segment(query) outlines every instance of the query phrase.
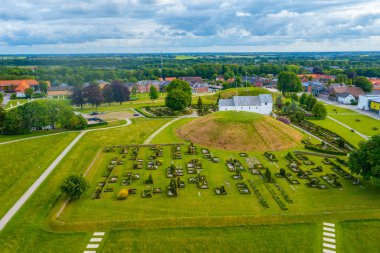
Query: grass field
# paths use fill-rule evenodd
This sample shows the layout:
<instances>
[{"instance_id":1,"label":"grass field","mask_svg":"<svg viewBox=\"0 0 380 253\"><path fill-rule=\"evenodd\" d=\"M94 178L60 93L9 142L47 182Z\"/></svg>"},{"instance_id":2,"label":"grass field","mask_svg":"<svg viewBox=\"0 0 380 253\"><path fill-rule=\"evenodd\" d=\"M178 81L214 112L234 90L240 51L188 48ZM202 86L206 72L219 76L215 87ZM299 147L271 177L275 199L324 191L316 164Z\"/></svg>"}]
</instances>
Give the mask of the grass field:
<instances>
[{"instance_id":1,"label":"grass field","mask_svg":"<svg viewBox=\"0 0 380 253\"><path fill-rule=\"evenodd\" d=\"M106 235L98 252L278 252L322 252L322 221L328 221L337 223L337 244L339 252L380 252L380 246L375 236L380 230L379 221L367 221L349 222L354 219L380 219L380 213L380 189L364 181L362 186L355 186L339 177L344 188L321 190L307 188L301 178L301 184L292 186L286 180L276 178L277 182L294 201L293 205L285 202L289 210L285 211L281 210L265 187L264 181L258 176L246 171L242 173L244 180L253 179L264 198L268 201L270 208L264 209L254 194L244 195L239 193L231 176L226 167L225 160L232 156L247 164L237 151L210 149L213 155L221 158L221 163L217 164L204 160L201 155L195 156L202 161L210 189L201 190L187 182L189 175L181 177L186 183L186 189L180 189L179 198L168 198L164 192L149 199L141 198L140 191L147 188L142 181L152 174L156 186L164 189L170 180L165 177L166 169L172 160L170 147L164 147L163 166L153 172L145 169L134 171L140 173L141 179L131 185L139 190L137 195L130 195L127 200L118 201L114 198L121 186L116 183L114 193L102 193L102 200L92 200L91 196L111 158L120 154L101 152L104 146L112 145L141 143L156 130L171 119L157 119L135 118L131 126L88 133L78 142L48 178L0 234L1 252L84 252L93 231L105 231ZM94 162L87 176L91 183L91 189L79 200L72 201L65 209L58 221L55 216L65 199L59 192L59 186L63 178L73 173L84 173L92 162ZM288 151L303 150L302 144L288 150L273 152L279 160L276 164L267 161L262 152L246 152L269 168L273 176L281 168L296 175L287 168L287 163L284 157ZM152 143L167 143L184 141L176 134L176 129L194 120L189 117L172 123L153 139ZM303 170L320 164L324 169L323 173L315 173L316 176L333 172L329 166L322 164L322 158L309 156L317 165L311 166L302 165ZM127 160L124 165L117 166L112 175L122 176L123 172L131 171L131 162ZM226 196L216 196L212 188L225 185L228 193ZM193 156L184 154L183 159L174 161L183 167ZM152 152L148 148L140 149L139 157L146 159ZM340 130L343 137L350 137L352 141L358 141L347 128L348 133ZM18 187L25 187L29 179L18 180ZM109 111L119 111L120 106L104 106ZM13 181L5 182L4 189L9 188ZM6 199L17 199L12 192ZM0 162L6 161L7 157L2 155ZM136 106L121 106L128 110ZM333 128L335 122L328 122ZM61 141L54 144L60 146ZM10 166L6 171L14 169ZM273 187L280 198L279 192Z\"/></svg>"},{"instance_id":2,"label":"grass field","mask_svg":"<svg viewBox=\"0 0 380 253\"><path fill-rule=\"evenodd\" d=\"M359 113L352 110L347 109L332 105L325 105L328 111L328 115L337 120L351 127L357 131L363 134L368 136L372 136L376 134L380 134L380 121L375 119ZM377 126L378 130L373 129Z\"/></svg>"},{"instance_id":3,"label":"grass field","mask_svg":"<svg viewBox=\"0 0 380 253\"><path fill-rule=\"evenodd\" d=\"M305 224L280 225L264 226L254 226L234 227L212 228L208 227L192 228L167 229L147 230L134 230L112 231L108 236L102 248L103 252L152 252L152 248L156 252L241 252L285 252L284 249L288 252L321 252L321 240L317 225L307 223Z\"/></svg>"},{"instance_id":4,"label":"grass field","mask_svg":"<svg viewBox=\"0 0 380 253\"><path fill-rule=\"evenodd\" d=\"M62 133L62 134L50 136L24 141L17 142L3 145L0 145L0 159L1 163L0 170L0 203L2 203L0 207L0 217L4 215L6 212L39 176L77 135L79 133Z\"/></svg>"},{"instance_id":5,"label":"grass field","mask_svg":"<svg viewBox=\"0 0 380 253\"><path fill-rule=\"evenodd\" d=\"M151 199L144 199L137 195L131 195L127 201L115 201L116 192L123 187L115 183L113 193L103 193L101 200L91 200L91 196L103 172L106 165L117 153L103 153L98 157L98 161L88 175L93 185L89 192L81 200L73 202L67 207L60 219L66 225L62 226L54 222L52 226L59 230L69 228L75 230L102 228L108 230L112 228L124 229L128 227L145 228L152 227L157 228L164 227L220 225L228 226L242 224L248 225L258 224L321 221L320 213L325 213L324 217L333 220L340 220L349 217L361 218L367 215L377 218L380 205L375 202L380 193L379 189L366 182L363 183L364 187L355 186L340 178L344 190L330 189L323 191L306 187L301 179L301 185L292 186L286 181L282 179L276 179L279 184L296 203L287 205L289 210L284 212L280 210L265 187L262 179L247 172L243 172L244 179L253 179L270 205L270 209L262 209L255 196L250 196L239 194L231 177L231 173L227 171L224 161L231 156L238 158L244 163L244 159L240 158L237 152L218 150L210 150L223 161L219 164L210 163L199 157L206 168L202 174L206 175L210 188L209 190L199 190L196 186L187 184L186 189L180 189L180 196L176 198L169 198L164 194L156 195ZM164 188L170 182L165 176L165 171L171 160L171 152L169 147L164 147L164 154L168 154L163 159L164 166L157 170L153 171L142 170L134 171L140 173L141 180L131 185L140 191L146 188L142 181L152 174L156 187ZM279 159L278 164L272 164L265 159L262 153L248 152L250 156L256 157L274 173L278 172L280 168L286 168L287 163L284 158L288 151L274 152ZM179 141L178 137L173 135L174 129L190 121L192 119L184 119L176 122L161 133L152 142L156 142L162 140ZM124 171L131 171L131 162L127 161L125 165L117 166L112 175L122 177ZM231 185L227 187L228 196L216 196L212 189L221 185L226 185L226 181ZM316 157L309 157L318 165L324 166L325 172L316 174L316 176L334 172L327 166L322 164L322 158ZM152 153L147 149L141 149L138 157L145 159ZM183 166L188 161L194 156L184 155L184 159L174 162ZM293 149L302 149L302 147L297 147ZM185 182L188 178L184 176ZM180 209L175 207L185 207ZM59 208L59 204L55 209Z\"/></svg>"},{"instance_id":6,"label":"grass field","mask_svg":"<svg viewBox=\"0 0 380 253\"><path fill-rule=\"evenodd\" d=\"M327 118L323 120L309 120L313 123L320 126L330 130L336 133L341 136L349 142L355 146L358 146L359 142L364 141L365 141L365 139L359 135L350 131L349 129L344 127L338 123L328 118Z\"/></svg>"},{"instance_id":7,"label":"grass field","mask_svg":"<svg viewBox=\"0 0 380 253\"><path fill-rule=\"evenodd\" d=\"M47 224L49 223L51 210L61 198L59 190L59 186L64 177L73 173L83 173L87 168L96 154L104 145L123 142L128 143L140 143L156 129L163 125L167 120L161 119L154 120L155 124L145 119L136 119L131 126L123 128L106 130L99 132L92 132L85 135L81 140L69 153L25 205L21 209L4 230L0 234L0 243L2 252L31 252L31 248L39 252L73 252L82 251L87 243L90 233L76 232L71 232L68 230L64 233L58 233L49 231Z\"/></svg>"}]
</instances>

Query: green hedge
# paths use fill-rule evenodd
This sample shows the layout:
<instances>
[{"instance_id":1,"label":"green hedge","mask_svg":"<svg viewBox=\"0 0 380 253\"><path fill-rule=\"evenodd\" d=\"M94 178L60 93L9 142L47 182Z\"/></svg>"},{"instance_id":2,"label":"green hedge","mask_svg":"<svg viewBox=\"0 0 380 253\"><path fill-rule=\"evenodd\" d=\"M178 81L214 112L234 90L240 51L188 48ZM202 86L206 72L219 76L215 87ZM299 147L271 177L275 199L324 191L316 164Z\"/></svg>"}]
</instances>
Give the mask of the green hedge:
<instances>
[{"instance_id":1,"label":"green hedge","mask_svg":"<svg viewBox=\"0 0 380 253\"><path fill-rule=\"evenodd\" d=\"M311 145L307 145L306 143L305 148L306 149L314 151L321 153L329 154L334 155L346 156L347 154L348 153L337 151L327 150L321 149Z\"/></svg>"},{"instance_id":2,"label":"green hedge","mask_svg":"<svg viewBox=\"0 0 380 253\"><path fill-rule=\"evenodd\" d=\"M102 122L96 123L94 124L90 124L86 126L88 127L94 127L99 126L108 125L108 122L104 121Z\"/></svg>"}]
</instances>

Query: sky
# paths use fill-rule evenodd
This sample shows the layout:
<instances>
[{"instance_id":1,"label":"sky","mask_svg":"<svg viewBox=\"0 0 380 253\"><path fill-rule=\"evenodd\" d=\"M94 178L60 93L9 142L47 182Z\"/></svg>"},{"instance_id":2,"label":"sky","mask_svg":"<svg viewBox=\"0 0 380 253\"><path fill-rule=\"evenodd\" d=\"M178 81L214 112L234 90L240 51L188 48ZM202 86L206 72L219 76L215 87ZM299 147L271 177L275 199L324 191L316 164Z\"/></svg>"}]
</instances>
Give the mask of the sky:
<instances>
[{"instance_id":1,"label":"sky","mask_svg":"<svg viewBox=\"0 0 380 253\"><path fill-rule=\"evenodd\" d=\"M306 52L321 51L380 51L380 0L353 1L349 0L224 0L64 0L1 0L0 9L0 54L83 53L157 53L161 51L169 53L192 52Z\"/></svg>"}]
</instances>

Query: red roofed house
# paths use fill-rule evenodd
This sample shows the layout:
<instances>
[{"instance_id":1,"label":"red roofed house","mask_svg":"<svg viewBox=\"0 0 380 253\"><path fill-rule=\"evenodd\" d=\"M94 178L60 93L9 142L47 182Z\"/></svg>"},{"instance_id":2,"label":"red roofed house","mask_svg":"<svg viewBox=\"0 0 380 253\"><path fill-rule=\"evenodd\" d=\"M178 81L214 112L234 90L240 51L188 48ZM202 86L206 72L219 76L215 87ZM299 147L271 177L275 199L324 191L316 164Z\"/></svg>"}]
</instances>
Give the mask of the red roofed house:
<instances>
[{"instance_id":1,"label":"red roofed house","mask_svg":"<svg viewBox=\"0 0 380 253\"><path fill-rule=\"evenodd\" d=\"M25 97L25 91L29 88L33 88L36 86L38 86L38 82L35 80L30 79L26 79L24 80L0 80L0 90L7 92L15 92L17 97Z\"/></svg>"},{"instance_id":2,"label":"red roofed house","mask_svg":"<svg viewBox=\"0 0 380 253\"><path fill-rule=\"evenodd\" d=\"M166 77L165 80L166 81L170 82L176 79L176 77Z\"/></svg>"}]
</instances>

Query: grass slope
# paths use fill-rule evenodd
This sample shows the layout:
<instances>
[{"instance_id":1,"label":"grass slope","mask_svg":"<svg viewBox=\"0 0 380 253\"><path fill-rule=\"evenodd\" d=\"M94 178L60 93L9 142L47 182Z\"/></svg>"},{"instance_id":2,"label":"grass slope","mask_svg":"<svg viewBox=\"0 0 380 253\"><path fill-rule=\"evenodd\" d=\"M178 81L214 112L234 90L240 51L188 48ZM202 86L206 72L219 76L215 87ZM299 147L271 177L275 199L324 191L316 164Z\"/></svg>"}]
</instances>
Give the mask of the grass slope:
<instances>
[{"instance_id":1,"label":"grass slope","mask_svg":"<svg viewBox=\"0 0 380 253\"><path fill-rule=\"evenodd\" d=\"M0 145L0 199L0 216L3 216L6 212L31 185L77 135L79 133L63 133L58 135L48 136L36 139L22 141L4 145Z\"/></svg>"},{"instance_id":2,"label":"grass slope","mask_svg":"<svg viewBox=\"0 0 380 253\"><path fill-rule=\"evenodd\" d=\"M219 112L202 117L193 121L177 130L177 134L182 138L204 146L227 150L238 150L247 151L252 150L257 151L276 150L280 150L293 147L298 145L303 136L296 130L268 116L264 116L254 113L229 111L227 112Z\"/></svg>"}]
</instances>

